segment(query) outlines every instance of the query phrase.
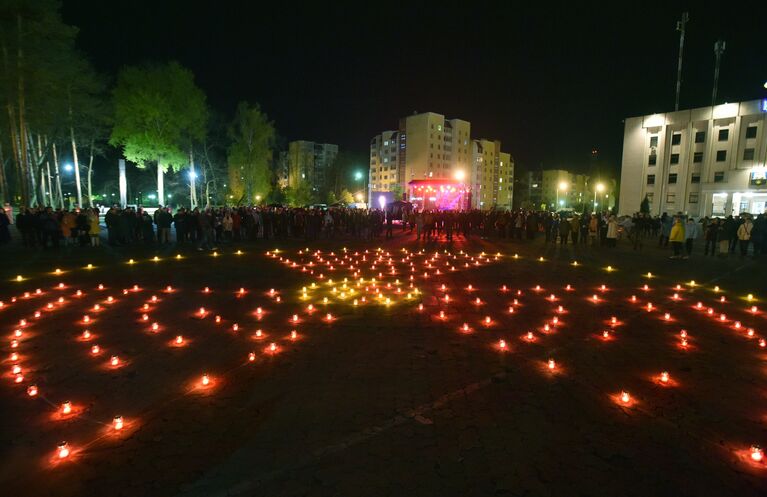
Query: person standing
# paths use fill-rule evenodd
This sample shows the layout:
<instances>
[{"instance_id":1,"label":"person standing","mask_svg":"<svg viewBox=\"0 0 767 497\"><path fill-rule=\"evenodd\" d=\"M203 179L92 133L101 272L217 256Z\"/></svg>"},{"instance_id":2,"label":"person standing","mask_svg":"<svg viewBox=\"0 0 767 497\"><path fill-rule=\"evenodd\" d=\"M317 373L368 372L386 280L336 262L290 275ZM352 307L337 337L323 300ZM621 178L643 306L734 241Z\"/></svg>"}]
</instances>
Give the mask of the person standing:
<instances>
[{"instance_id":1,"label":"person standing","mask_svg":"<svg viewBox=\"0 0 767 497\"><path fill-rule=\"evenodd\" d=\"M709 250L711 256L715 255L716 249L716 243L720 226L719 225L719 220L715 218L716 219L711 220L707 226L704 234L705 240L705 245L704 254L705 256L709 255Z\"/></svg>"},{"instance_id":2,"label":"person standing","mask_svg":"<svg viewBox=\"0 0 767 497\"><path fill-rule=\"evenodd\" d=\"M681 258L682 248L685 241L685 229L680 217L675 217L668 237L673 249L673 255L669 258L676 259Z\"/></svg>"},{"instance_id":3,"label":"person standing","mask_svg":"<svg viewBox=\"0 0 767 497\"><path fill-rule=\"evenodd\" d=\"M610 215L607 224L605 236L607 247L615 247L616 245L618 234L618 224L616 219L614 215Z\"/></svg>"},{"instance_id":4,"label":"person standing","mask_svg":"<svg viewBox=\"0 0 767 497\"><path fill-rule=\"evenodd\" d=\"M737 236L740 247L741 257L745 257L747 254L753 228L753 223L751 220L750 216L747 216L744 221L739 227L737 231Z\"/></svg>"},{"instance_id":5,"label":"person standing","mask_svg":"<svg viewBox=\"0 0 767 497\"><path fill-rule=\"evenodd\" d=\"M570 220L571 230L571 236L573 245L577 245L579 240L580 220L579 216L575 213Z\"/></svg>"},{"instance_id":6,"label":"person standing","mask_svg":"<svg viewBox=\"0 0 767 497\"><path fill-rule=\"evenodd\" d=\"M88 232L90 236L90 244L92 247L96 247L100 245L100 229L99 214L97 209L93 208L88 210L87 215L87 219L89 227Z\"/></svg>"},{"instance_id":7,"label":"person standing","mask_svg":"<svg viewBox=\"0 0 767 497\"><path fill-rule=\"evenodd\" d=\"M683 258L688 258L691 256L695 239L699 236L699 229L698 225L691 216L687 221L685 228L685 236L686 254Z\"/></svg>"}]
</instances>

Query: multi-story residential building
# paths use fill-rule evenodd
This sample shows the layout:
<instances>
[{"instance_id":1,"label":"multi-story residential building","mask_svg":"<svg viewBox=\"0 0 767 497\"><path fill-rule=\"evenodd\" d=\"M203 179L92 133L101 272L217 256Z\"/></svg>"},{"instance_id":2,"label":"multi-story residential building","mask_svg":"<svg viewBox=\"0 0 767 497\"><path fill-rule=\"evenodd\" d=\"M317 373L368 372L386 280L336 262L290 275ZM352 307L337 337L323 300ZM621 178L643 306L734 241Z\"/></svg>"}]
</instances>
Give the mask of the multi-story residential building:
<instances>
[{"instance_id":1,"label":"multi-story residential building","mask_svg":"<svg viewBox=\"0 0 767 497\"><path fill-rule=\"evenodd\" d=\"M399 185L398 189L403 192L407 190L407 183L412 180L433 178L438 179L453 178L459 172L468 178L472 162L471 131L469 122L459 119L445 119L444 115L428 112L413 115L400 119L398 131L386 131L371 140L370 170L369 187L370 191L392 191L395 185ZM391 156L392 148L396 149L396 173L392 174Z\"/></svg>"},{"instance_id":2,"label":"multi-story residential building","mask_svg":"<svg viewBox=\"0 0 767 497\"><path fill-rule=\"evenodd\" d=\"M372 138L370 144L369 199L377 192L407 192L409 182L415 180L452 180L471 186L473 196L472 205L488 209L494 207L511 208L513 180L513 163L509 154L500 151L500 141L481 140L476 143L471 139L471 123L460 119L447 119L441 114L429 112L408 116L400 119L398 130L384 132Z\"/></svg>"},{"instance_id":3,"label":"multi-story residential building","mask_svg":"<svg viewBox=\"0 0 767 497\"><path fill-rule=\"evenodd\" d=\"M501 141L480 139L472 141L472 147L471 190L471 208L489 210L493 208L511 209L513 194L514 166L510 154L501 151Z\"/></svg>"},{"instance_id":4,"label":"multi-story residential building","mask_svg":"<svg viewBox=\"0 0 767 497\"><path fill-rule=\"evenodd\" d=\"M401 172L399 159L400 155L400 131L385 131L372 139L370 145L370 164L368 182L370 191L393 192L391 191L402 193L404 190L399 176L404 173L404 166Z\"/></svg>"},{"instance_id":5,"label":"multi-story residential building","mask_svg":"<svg viewBox=\"0 0 767 497\"><path fill-rule=\"evenodd\" d=\"M640 205L646 197L649 201L651 214L684 212L692 216L717 216L738 215L744 212L755 214L764 212L767 200L767 99L763 99L629 118L625 122L619 214L631 214L640 210Z\"/></svg>"},{"instance_id":6,"label":"multi-story residential building","mask_svg":"<svg viewBox=\"0 0 767 497\"><path fill-rule=\"evenodd\" d=\"M287 166L288 170L287 181L287 186L296 186L301 182L307 182L315 192L320 190L325 184L326 173L333 164L338 154L338 145L324 144L308 141L298 140L289 143L287 154Z\"/></svg>"},{"instance_id":7,"label":"multi-story residential building","mask_svg":"<svg viewBox=\"0 0 767 497\"><path fill-rule=\"evenodd\" d=\"M564 208L570 208L584 204L592 201L589 194L589 177L585 175L581 174L572 173L568 171L559 169L549 169L541 171L540 194L543 203L546 203L547 207Z\"/></svg>"}]
</instances>

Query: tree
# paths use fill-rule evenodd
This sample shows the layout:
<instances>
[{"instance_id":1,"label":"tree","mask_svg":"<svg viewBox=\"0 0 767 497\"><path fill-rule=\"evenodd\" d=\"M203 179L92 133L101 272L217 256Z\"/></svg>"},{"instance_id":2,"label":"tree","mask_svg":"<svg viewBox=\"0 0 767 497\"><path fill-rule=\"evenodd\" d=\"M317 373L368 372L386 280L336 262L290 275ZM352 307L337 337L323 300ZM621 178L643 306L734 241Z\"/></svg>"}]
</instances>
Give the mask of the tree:
<instances>
[{"instance_id":1,"label":"tree","mask_svg":"<svg viewBox=\"0 0 767 497\"><path fill-rule=\"evenodd\" d=\"M195 85L193 73L176 62L166 64L124 68L119 74L117 85L113 93L115 122L109 144L122 147L125 158L140 167L144 167L153 162L157 165L157 194L161 204L164 199L164 172L169 168L175 171L181 170L187 163L188 156L182 149L191 146L192 141L202 139L207 118L207 111L204 93Z\"/></svg>"},{"instance_id":2,"label":"tree","mask_svg":"<svg viewBox=\"0 0 767 497\"><path fill-rule=\"evenodd\" d=\"M77 29L64 24L60 16L60 0L5 0L0 5L0 54L2 58L2 68L0 72L0 93L5 109L4 116L7 120L8 140L8 153L14 166L14 191L21 204L28 205L44 201L45 187L36 188L36 182L43 182L41 166L46 162L48 147L40 135L41 129L49 127L52 110L60 107L60 93L55 90L60 87L60 72L61 62L69 59L69 54L73 49Z\"/></svg>"},{"instance_id":3,"label":"tree","mask_svg":"<svg viewBox=\"0 0 767 497\"><path fill-rule=\"evenodd\" d=\"M298 186L295 187L289 186L285 188L285 198L289 206L300 207L313 203L315 199L311 188L307 182L300 182Z\"/></svg>"},{"instance_id":4,"label":"tree","mask_svg":"<svg viewBox=\"0 0 767 497\"><path fill-rule=\"evenodd\" d=\"M332 192L338 200L344 188L352 192L364 192L366 181L368 176L367 161L366 157L346 150L341 150L337 155L334 162L330 165L326 174L326 185L324 185L324 191L328 193Z\"/></svg>"},{"instance_id":5,"label":"tree","mask_svg":"<svg viewBox=\"0 0 767 497\"><path fill-rule=\"evenodd\" d=\"M640 213L644 214L645 215L649 215L650 211L650 203L649 199L647 195L645 195L645 196L641 203L640 204Z\"/></svg>"},{"instance_id":6,"label":"tree","mask_svg":"<svg viewBox=\"0 0 767 497\"><path fill-rule=\"evenodd\" d=\"M272 147L276 136L273 124L261 110L258 104L251 105L246 102L240 102L237 107L235 117L229 128L229 136L232 142L228 150L229 184L234 196L245 200L249 203L257 202L269 195L272 185L272 172L270 168L270 164L272 157Z\"/></svg>"},{"instance_id":7,"label":"tree","mask_svg":"<svg viewBox=\"0 0 767 497\"><path fill-rule=\"evenodd\" d=\"M346 189L342 189L342 190L338 198L338 201L345 204L353 203L355 201L354 197L352 193Z\"/></svg>"}]
</instances>

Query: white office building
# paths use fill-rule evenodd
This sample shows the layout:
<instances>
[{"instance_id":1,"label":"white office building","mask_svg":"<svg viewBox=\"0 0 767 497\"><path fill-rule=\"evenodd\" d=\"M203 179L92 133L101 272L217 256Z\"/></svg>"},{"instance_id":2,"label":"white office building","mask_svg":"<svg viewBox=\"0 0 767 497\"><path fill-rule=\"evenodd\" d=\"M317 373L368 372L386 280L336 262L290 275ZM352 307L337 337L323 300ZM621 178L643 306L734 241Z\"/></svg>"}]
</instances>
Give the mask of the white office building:
<instances>
[{"instance_id":1,"label":"white office building","mask_svg":"<svg viewBox=\"0 0 767 497\"><path fill-rule=\"evenodd\" d=\"M651 214L682 212L695 217L737 215L747 212L753 214L765 212L767 203L767 99L763 99L629 118L625 119L625 127L620 190L619 213L628 215L640 211L640 205L645 197L649 200Z\"/></svg>"}]
</instances>

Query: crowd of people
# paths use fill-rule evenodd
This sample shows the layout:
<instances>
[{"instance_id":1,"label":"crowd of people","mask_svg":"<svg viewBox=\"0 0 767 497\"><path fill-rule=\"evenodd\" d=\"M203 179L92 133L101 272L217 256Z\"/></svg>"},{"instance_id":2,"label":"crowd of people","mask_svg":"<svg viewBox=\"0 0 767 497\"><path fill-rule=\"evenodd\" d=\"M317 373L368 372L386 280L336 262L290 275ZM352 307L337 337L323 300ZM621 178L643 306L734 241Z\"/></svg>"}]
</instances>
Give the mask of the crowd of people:
<instances>
[{"instance_id":1,"label":"crowd of people","mask_svg":"<svg viewBox=\"0 0 767 497\"><path fill-rule=\"evenodd\" d=\"M294 238L303 240L355 238L363 239L392 238L396 229L414 235L417 240L434 241L474 237L516 240L532 240L541 233L547 243L615 247L619 239L627 238L635 249L641 249L649 240L657 240L660 247L671 247L674 258L689 258L698 240L704 240L704 255L725 257L738 251L743 257L752 249L754 255L767 254L767 214L760 214L754 219L749 215L694 219L681 214L656 216L641 214L619 218L609 212L580 214L569 212L556 213L529 210L453 211L410 210L390 207L386 209L318 208L290 208L279 206L254 206L178 209L161 206L152 211L141 208L112 206L103 215L103 224L97 208L72 209L24 208L12 220L5 209L0 216L0 243L11 239L9 228L14 223L25 247L55 248L63 245L99 246L103 226L106 230L106 240L113 246L138 244L191 244L200 250L214 249L217 245L242 241Z\"/></svg>"}]
</instances>

